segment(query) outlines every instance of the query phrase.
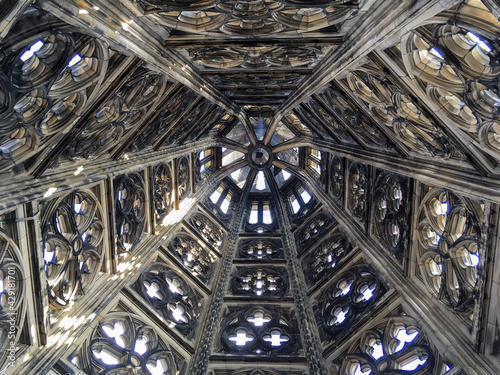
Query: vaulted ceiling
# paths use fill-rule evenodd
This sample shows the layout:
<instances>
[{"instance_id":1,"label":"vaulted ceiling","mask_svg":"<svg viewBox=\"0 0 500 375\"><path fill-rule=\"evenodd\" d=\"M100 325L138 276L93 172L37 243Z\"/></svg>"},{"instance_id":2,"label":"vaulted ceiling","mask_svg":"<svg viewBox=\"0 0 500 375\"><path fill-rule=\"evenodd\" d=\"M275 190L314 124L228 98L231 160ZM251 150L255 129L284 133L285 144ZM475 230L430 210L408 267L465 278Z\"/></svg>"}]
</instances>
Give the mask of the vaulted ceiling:
<instances>
[{"instance_id":1,"label":"vaulted ceiling","mask_svg":"<svg viewBox=\"0 0 500 375\"><path fill-rule=\"evenodd\" d=\"M7 347L0 346L0 373L17 373L158 374L270 375L329 374L495 374L500 368L498 349L497 248L500 195L500 4L493 0L336 0L307 2L299 0L70 0L0 0L0 240L0 295L6 296L10 263L24 276L15 291L31 291L16 304L16 359L11 361ZM1 299L0 319L8 319L7 302Z\"/></svg>"}]
</instances>

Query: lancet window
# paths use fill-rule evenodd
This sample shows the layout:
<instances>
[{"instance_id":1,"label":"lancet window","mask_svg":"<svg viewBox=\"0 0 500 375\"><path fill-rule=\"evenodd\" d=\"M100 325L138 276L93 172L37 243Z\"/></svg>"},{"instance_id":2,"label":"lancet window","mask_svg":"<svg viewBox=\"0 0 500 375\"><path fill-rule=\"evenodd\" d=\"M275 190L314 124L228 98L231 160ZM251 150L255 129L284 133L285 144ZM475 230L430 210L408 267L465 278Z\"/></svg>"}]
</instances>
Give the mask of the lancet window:
<instances>
[{"instance_id":1,"label":"lancet window","mask_svg":"<svg viewBox=\"0 0 500 375\"><path fill-rule=\"evenodd\" d=\"M214 168L215 160L215 149L208 149L197 152L195 158L195 165L196 181L202 181L204 175Z\"/></svg>"},{"instance_id":2,"label":"lancet window","mask_svg":"<svg viewBox=\"0 0 500 375\"><path fill-rule=\"evenodd\" d=\"M43 235L43 258L45 265L45 272L47 276L47 285L51 308L56 309L66 307L73 298L86 292L99 272L104 258L103 242L104 236L103 212L97 197L90 190L82 190L50 201L44 204L42 217Z\"/></svg>"},{"instance_id":3,"label":"lancet window","mask_svg":"<svg viewBox=\"0 0 500 375\"><path fill-rule=\"evenodd\" d=\"M128 253L132 251L134 247L139 243L144 229L146 213L146 194L144 188L144 181L140 175L134 173L117 178L114 182L115 202L115 213L116 243L119 253Z\"/></svg>"},{"instance_id":4,"label":"lancet window","mask_svg":"<svg viewBox=\"0 0 500 375\"><path fill-rule=\"evenodd\" d=\"M253 306L246 308L240 308L229 313L223 318L221 336L222 351L225 353L238 353L262 355L269 355L292 354L296 352L299 339L295 321L290 314L279 308L260 306Z\"/></svg>"},{"instance_id":5,"label":"lancet window","mask_svg":"<svg viewBox=\"0 0 500 375\"><path fill-rule=\"evenodd\" d=\"M201 311L201 303L200 299L181 275L176 272L162 263L154 263L149 266L147 270L141 274L136 284L137 289L144 299L159 312L164 319L190 339L194 336L195 331Z\"/></svg>"},{"instance_id":6,"label":"lancet window","mask_svg":"<svg viewBox=\"0 0 500 375\"><path fill-rule=\"evenodd\" d=\"M233 208L237 200L235 191L230 186L230 185L223 182L212 192L206 200L206 204L216 216L220 219L225 222L229 221L232 215Z\"/></svg>"},{"instance_id":7,"label":"lancet window","mask_svg":"<svg viewBox=\"0 0 500 375\"><path fill-rule=\"evenodd\" d=\"M261 233L266 233L275 231L278 227L276 219L274 207L270 199L269 201L263 200L251 200L248 206L248 211L246 217L245 227L247 231Z\"/></svg>"},{"instance_id":8,"label":"lancet window","mask_svg":"<svg viewBox=\"0 0 500 375\"><path fill-rule=\"evenodd\" d=\"M291 187L286 190L289 198L288 204L291 211L291 215L294 222L295 222L306 217L309 213L315 206L317 202L316 198L312 196L306 188L299 183L297 183L292 187Z\"/></svg>"}]
</instances>

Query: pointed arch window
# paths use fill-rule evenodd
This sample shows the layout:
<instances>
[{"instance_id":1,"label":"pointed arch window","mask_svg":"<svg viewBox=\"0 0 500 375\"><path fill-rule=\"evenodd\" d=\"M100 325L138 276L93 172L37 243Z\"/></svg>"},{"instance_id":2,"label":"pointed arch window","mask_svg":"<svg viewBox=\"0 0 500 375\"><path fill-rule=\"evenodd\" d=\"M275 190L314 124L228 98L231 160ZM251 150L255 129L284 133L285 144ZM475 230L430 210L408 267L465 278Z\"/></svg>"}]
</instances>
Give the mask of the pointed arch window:
<instances>
[{"instance_id":1,"label":"pointed arch window","mask_svg":"<svg viewBox=\"0 0 500 375\"><path fill-rule=\"evenodd\" d=\"M215 165L215 156L214 149L209 148L209 149L199 151L196 155L195 161L195 165L196 181L198 182L203 180L203 176L213 169Z\"/></svg>"},{"instance_id":2,"label":"pointed arch window","mask_svg":"<svg viewBox=\"0 0 500 375\"><path fill-rule=\"evenodd\" d=\"M319 175L322 175L324 162L323 153L317 149L309 148L307 156L307 166Z\"/></svg>"},{"instance_id":3,"label":"pointed arch window","mask_svg":"<svg viewBox=\"0 0 500 375\"><path fill-rule=\"evenodd\" d=\"M254 231L258 233L270 232L276 229L277 225L275 218L275 212L270 200L269 201L265 200L265 201L260 200L258 201L251 201L249 205L249 209L247 215L246 226L247 230Z\"/></svg>"},{"instance_id":4,"label":"pointed arch window","mask_svg":"<svg viewBox=\"0 0 500 375\"><path fill-rule=\"evenodd\" d=\"M291 210L291 214L294 221L307 215L310 211L316 204L316 200L306 188L300 184L296 184L296 185L289 189L288 193L289 203L289 209Z\"/></svg>"},{"instance_id":5,"label":"pointed arch window","mask_svg":"<svg viewBox=\"0 0 500 375\"><path fill-rule=\"evenodd\" d=\"M206 203L214 214L222 220L227 221L231 218L232 209L235 203L236 194L233 188L228 184L222 182L208 197Z\"/></svg>"}]
</instances>

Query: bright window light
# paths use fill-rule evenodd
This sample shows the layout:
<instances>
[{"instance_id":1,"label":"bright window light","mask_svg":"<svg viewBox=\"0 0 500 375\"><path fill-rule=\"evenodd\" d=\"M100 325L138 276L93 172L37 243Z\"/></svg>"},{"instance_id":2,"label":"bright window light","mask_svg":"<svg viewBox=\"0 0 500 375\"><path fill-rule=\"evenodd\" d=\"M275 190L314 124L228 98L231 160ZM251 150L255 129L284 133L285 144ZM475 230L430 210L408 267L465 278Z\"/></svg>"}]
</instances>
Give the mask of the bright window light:
<instances>
[{"instance_id":1,"label":"bright window light","mask_svg":"<svg viewBox=\"0 0 500 375\"><path fill-rule=\"evenodd\" d=\"M228 194L223 201L220 207L221 211L225 214L227 213L230 203L231 198Z\"/></svg>"},{"instance_id":2,"label":"bright window light","mask_svg":"<svg viewBox=\"0 0 500 375\"><path fill-rule=\"evenodd\" d=\"M282 170L283 179L286 181L287 180L291 177L291 174L285 170Z\"/></svg>"},{"instance_id":3,"label":"bright window light","mask_svg":"<svg viewBox=\"0 0 500 375\"><path fill-rule=\"evenodd\" d=\"M308 190L303 190L300 194L302 199L306 205L311 199L311 195L306 191Z\"/></svg>"},{"instance_id":4,"label":"bright window light","mask_svg":"<svg viewBox=\"0 0 500 375\"><path fill-rule=\"evenodd\" d=\"M69 61L68 66L69 67L71 67L75 65L81 61L82 59L82 58L79 54L75 54L75 56Z\"/></svg>"},{"instance_id":5,"label":"bright window light","mask_svg":"<svg viewBox=\"0 0 500 375\"><path fill-rule=\"evenodd\" d=\"M300 209L300 205L297 199L294 197L291 202L292 206L292 209L295 215Z\"/></svg>"},{"instance_id":6,"label":"bright window light","mask_svg":"<svg viewBox=\"0 0 500 375\"><path fill-rule=\"evenodd\" d=\"M270 206L264 206L263 217L263 223L266 224L271 224L272 222L272 218L271 213L269 207Z\"/></svg>"},{"instance_id":7,"label":"bright window light","mask_svg":"<svg viewBox=\"0 0 500 375\"><path fill-rule=\"evenodd\" d=\"M210 197L210 199L215 205L218 201L220 196L221 196L221 191L220 193L217 189L216 191L214 191Z\"/></svg>"},{"instance_id":8,"label":"bright window light","mask_svg":"<svg viewBox=\"0 0 500 375\"><path fill-rule=\"evenodd\" d=\"M252 208L249 219L249 222L250 224L254 224L258 222L258 212L256 208Z\"/></svg>"},{"instance_id":9,"label":"bright window light","mask_svg":"<svg viewBox=\"0 0 500 375\"><path fill-rule=\"evenodd\" d=\"M256 189L259 190L263 190L266 188L266 184L265 177L263 171L259 171L257 176Z\"/></svg>"},{"instance_id":10,"label":"bright window light","mask_svg":"<svg viewBox=\"0 0 500 375\"><path fill-rule=\"evenodd\" d=\"M20 57L21 61L25 62L26 61L33 56L33 54L41 49L44 44L41 40L38 40L31 46L29 50L25 51Z\"/></svg>"}]
</instances>

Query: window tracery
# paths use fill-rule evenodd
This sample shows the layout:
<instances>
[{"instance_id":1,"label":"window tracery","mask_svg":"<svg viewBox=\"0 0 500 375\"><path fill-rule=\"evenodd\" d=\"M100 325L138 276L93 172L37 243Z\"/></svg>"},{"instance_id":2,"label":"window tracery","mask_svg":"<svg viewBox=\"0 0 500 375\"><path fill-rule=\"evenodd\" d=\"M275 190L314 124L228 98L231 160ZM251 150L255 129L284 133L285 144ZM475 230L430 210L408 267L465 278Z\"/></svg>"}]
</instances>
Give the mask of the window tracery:
<instances>
[{"instance_id":1,"label":"window tracery","mask_svg":"<svg viewBox=\"0 0 500 375\"><path fill-rule=\"evenodd\" d=\"M337 156L333 156L331 161L330 172L330 190L333 195L335 201L340 205L342 201L344 189L344 172L345 174L344 159Z\"/></svg>"},{"instance_id":2,"label":"window tracery","mask_svg":"<svg viewBox=\"0 0 500 375\"><path fill-rule=\"evenodd\" d=\"M172 251L186 268L195 276L199 277L204 283L208 283L213 274L215 267L214 263L218 258L209 249L200 245L198 240L185 233L179 233L171 242L170 247Z\"/></svg>"},{"instance_id":3,"label":"window tracery","mask_svg":"<svg viewBox=\"0 0 500 375\"><path fill-rule=\"evenodd\" d=\"M154 203L156 224L160 223L165 216L173 209L174 201L174 191L171 168L169 164L161 163L155 167L153 184L154 194Z\"/></svg>"},{"instance_id":4,"label":"window tracery","mask_svg":"<svg viewBox=\"0 0 500 375\"><path fill-rule=\"evenodd\" d=\"M262 240L243 240L239 242L239 258L246 258L254 260L262 260L283 259L283 252L281 244L279 241L271 240Z\"/></svg>"},{"instance_id":5,"label":"window tracery","mask_svg":"<svg viewBox=\"0 0 500 375\"><path fill-rule=\"evenodd\" d=\"M328 215L322 212L320 212L309 219L295 235L297 243L301 249L306 249L315 239L320 237L326 233L330 226L333 222L332 218Z\"/></svg>"},{"instance_id":6,"label":"window tracery","mask_svg":"<svg viewBox=\"0 0 500 375\"><path fill-rule=\"evenodd\" d=\"M93 99L108 68L109 50L99 40L61 31L54 31L46 36L22 41L15 45L25 45L17 50L4 49L7 55L3 60L5 70L0 73L0 86L3 92L0 114L0 170L12 167L13 164L20 164L48 145L56 135L73 124L83 112L88 101ZM34 22L38 12L33 12L23 18L26 23Z\"/></svg>"},{"instance_id":7,"label":"window tracery","mask_svg":"<svg viewBox=\"0 0 500 375\"><path fill-rule=\"evenodd\" d=\"M178 160L177 180L178 182L178 192L179 200L183 200L190 192L191 186L189 159L188 157L183 157Z\"/></svg>"},{"instance_id":8,"label":"window tracery","mask_svg":"<svg viewBox=\"0 0 500 375\"><path fill-rule=\"evenodd\" d=\"M119 253L127 253L131 252L141 239L145 223L146 209L146 195L144 189L144 182L142 178L139 174L130 174L115 179L114 183L115 197L116 243Z\"/></svg>"},{"instance_id":9,"label":"window tracery","mask_svg":"<svg viewBox=\"0 0 500 375\"><path fill-rule=\"evenodd\" d=\"M341 232L336 232L320 243L303 262L304 273L309 283L312 285L316 283L332 272L344 258L344 257L350 253L353 248L347 236Z\"/></svg>"},{"instance_id":10,"label":"window tracery","mask_svg":"<svg viewBox=\"0 0 500 375\"><path fill-rule=\"evenodd\" d=\"M358 163L354 163L350 166L348 180L348 208L356 218L363 221L366 219L367 205L368 171L366 166Z\"/></svg>"},{"instance_id":11,"label":"window tracery","mask_svg":"<svg viewBox=\"0 0 500 375\"><path fill-rule=\"evenodd\" d=\"M184 335L189 338L193 338L195 331L201 312L201 301L182 276L162 263L154 263L149 266L147 270L141 274L136 284L138 291L147 302L152 306L170 323Z\"/></svg>"},{"instance_id":12,"label":"window tracery","mask_svg":"<svg viewBox=\"0 0 500 375\"><path fill-rule=\"evenodd\" d=\"M217 249L221 247L224 237L224 233L221 228L210 220L207 216L199 212L194 214L189 220L189 222L200 234L205 240Z\"/></svg>"},{"instance_id":13,"label":"window tracery","mask_svg":"<svg viewBox=\"0 0 500 375\"><path fill-rule=\"evenodd\" d=\"M418 239L419 249L419 265L429 291L435 296L446 303L456 312L467 313L474 304L477 297L476 288L482 255L481 226L483 212L479 204L458 196L450 191L439 189L432 189L424 198L419 209Z\"/></svg>"},{"instance_id":14,"label":"window tracery","mask_svg":"<svg viewBox=\"0 0 500 375\"><path fill-rule=\"evenodd\" d=\"M12 346L18 349L21 344L21 338L23 333L22 329L26 315L26 289L24 272L21 264L20 251L13 239L4 230L0 228L0 373L5 370L4 365L12 361L8 356L15 355L15 351L11 351ZM14 345L10 345L12 341Z\"/></svg>"},{"instance_id":15,"label":"window tracery","mask_svg":"<svg viewBox=\"0 0 500 375\"><path fill-rule=\"evenodd\" d=\"M104 256L103 243L104 235L103 212L98 199L91 191L82 190L48 202L44 208L42 217L43 239L43 255L47 280L47 285L51 308L58 309L66 307L73 298L85 293L99 273Z\"/></svg>"},{"instance_id":16,"label":"window tracery","mask_svg":"<svg viewBox=\"0 0 500 375\"><path fill-rule=\"evenodd\" d=\"M364 315L368 313L374 304L383 294L384 288L381 282L375 273L367 265L356 265L339 275L321 295L318 299L316 310L316 317L320 330L323 339L329 341L334 339L348 330Z\"/></svg>"},{"instance_id":17,"label":"window tracery","mask_svg":"<svg viewBox=\"0 0 500 375\"><path fill-rule=\"evenodd\" d=\"M485 25L475 25L476 19L472 20L470 14L464 15L468 22L462 26L443 24L436 25L433 30L434 39L427 37L428 34L417 35L417 31L408 34L402 41L402 57L406 68L412 77L418 77L420 84L429 96L435 108L439 109L441 114L452 122L453 126L463 131L480 150L486 152L498 160L500 159L500 138L497 123L497 118L500 111L500 94L497 83L500 77L500 70L497 65L500 60L497 43L491 37L491 30L485 30Z\"/></svg>"},{"instance_id":18,"label":"window tracery","mask_svg":"<svg viewBox=\"0 0 500 375\"><path fill-rule=\"evenodd\" d=\"M387 319L384 324L365 331L358 342L350 348L344 357L340 371L340 375L383 374L388 374L402 371L408 374L437 374L440 369L436 362L436 357L427 339L415 319L408 316L394 316Z\"/></svg>"},{"instance_id":19,"label":"window tracery","mask_svg":"<svg viewBox=\"0 0 500 375\"><path fill-rule=\"evenodd\" d=\"M256 369L248 370L249 369L241 371L241 370L232 371L226 375L286 375L285 373L277 371L271 370Z\"/></svg>"},{"instance_id":20,"label":"window tracery","mask_svg":"<svg viewBox=\"0 0 500 375\"><path fill-rule=\"evenodd\" d=\"M112 312L98 325L92 334L88 350L89 370L92 375L113 375L135 373L148 374L177 375L180 367L173 351L153 327L141 320L138 316L123 312Z\"/></svg>"},{"instance_id":21,"label":"window tracery","mask_svg":"<svg viewBox=\"0 0 500 375\"><path fill-rule=\"evenodd\" d=\"M241 353L261 355L279 355L281 354L292 355L296 353L298 342L298 332L293 318L284 310L268 306L240 308L229 313L223 318L221 336L222 351L226 353Z\"/></svg>"},{"instance_id":22,"label":"window tracery","mask_svg":"<svg viewBox=\"0 0 500 375\"><path fill-rule=\"evenodd\" d=\"M285 269L281 267L247 267L243 268L238 268L233 277L231 283L231 290L234 295L241 295L255 297L278 297L286 295L288 288L287 278Z\"/></svg>"},{"instance_id":23,"label":"window tracery","mask_svg":"<svg viewBox=\"0 0 500 375\"><path fill-rule=\"evenodd\" d=\"M377 234L387 248L400 259L402 258L408 233L409 222L408 193L408 180L397 175L384 172L379 175L375 183L373 198L374 227Z\"/></svg>"}]
</instances>

